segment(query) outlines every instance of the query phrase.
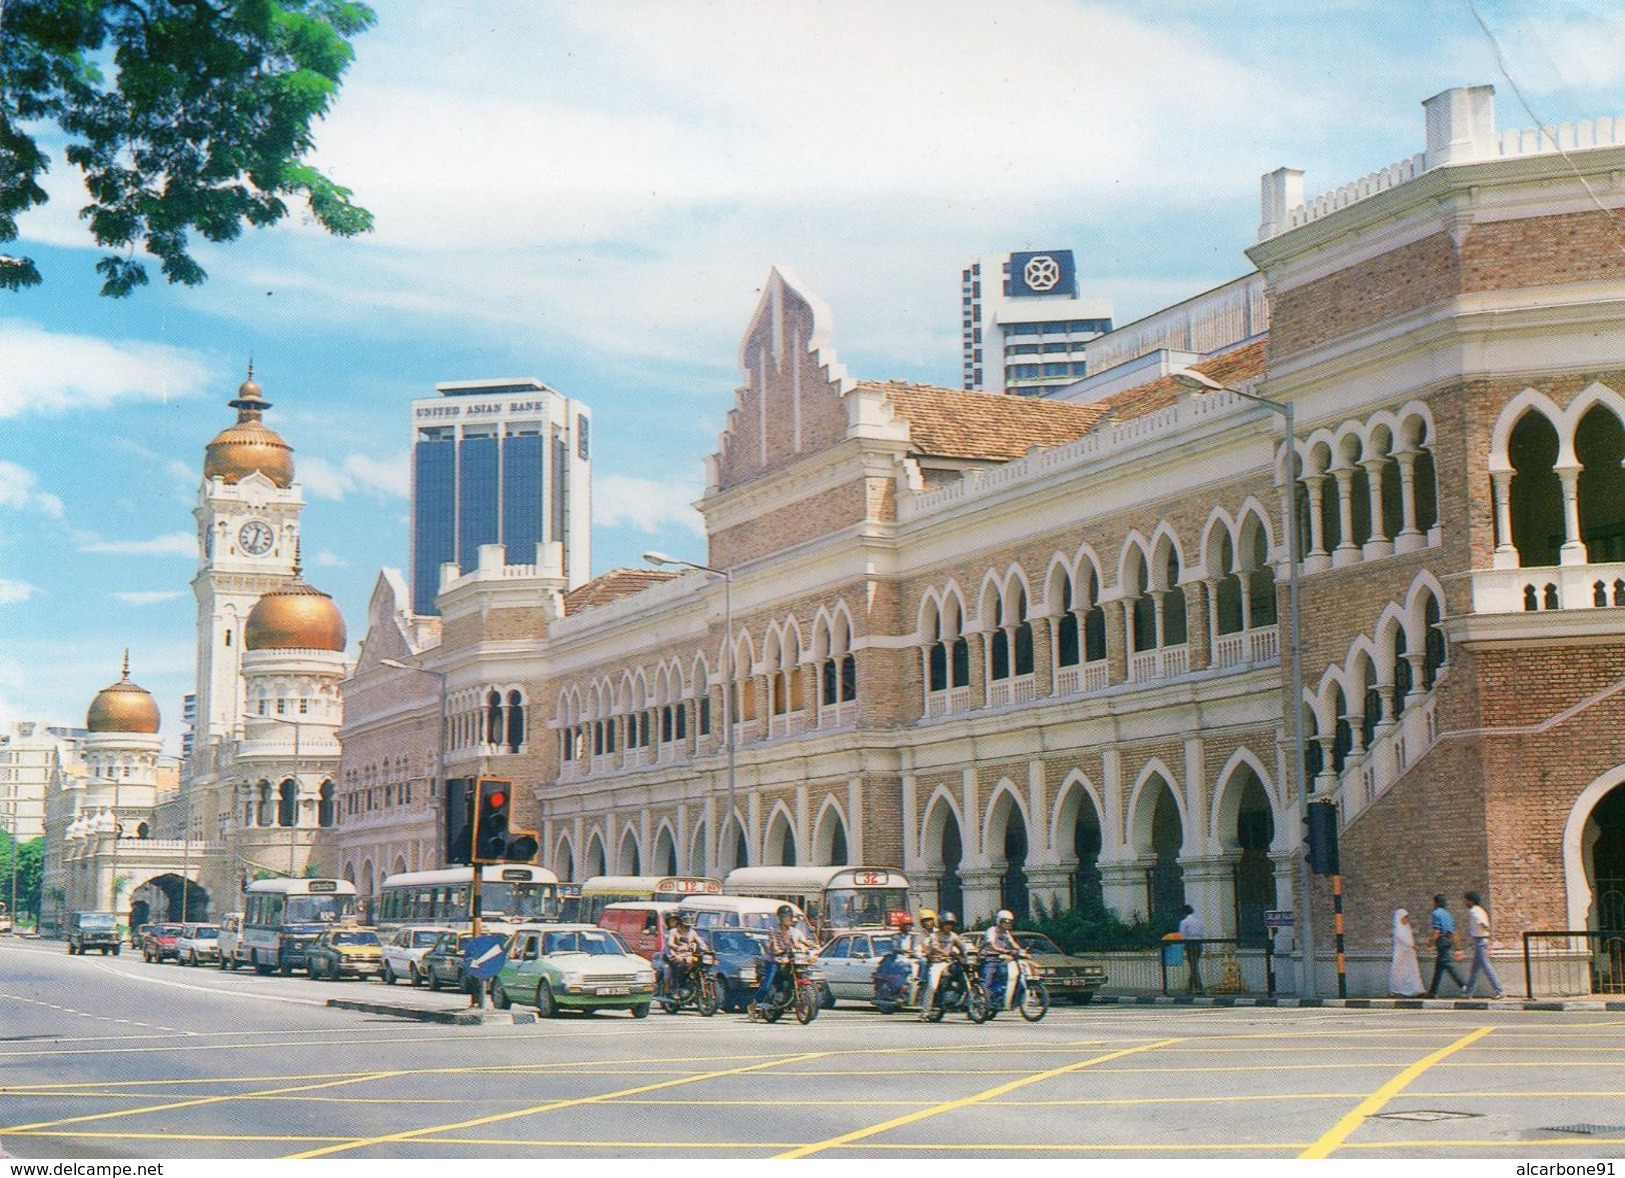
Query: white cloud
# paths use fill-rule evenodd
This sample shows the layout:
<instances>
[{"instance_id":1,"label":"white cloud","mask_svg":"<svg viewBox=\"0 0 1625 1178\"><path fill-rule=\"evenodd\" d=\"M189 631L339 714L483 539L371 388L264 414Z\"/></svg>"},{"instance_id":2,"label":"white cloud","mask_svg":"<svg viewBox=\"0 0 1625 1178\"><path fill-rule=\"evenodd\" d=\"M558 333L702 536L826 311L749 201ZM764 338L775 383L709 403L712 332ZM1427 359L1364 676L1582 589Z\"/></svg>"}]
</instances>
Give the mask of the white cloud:
<instances>
[{"instance_id":1,"label":"white cloud","mask_svg":"<svg viewBox=\"0 0 1625 1178\"><path fill-rule=\"evenodd\" d=\"M0 458L0 507L26 511L36 511L53 518L61 518L64 509L62 501L56 495L36 490L37 477L32 471Z\"/></svg>"},{"instance_id":2,"label":"white cloud","mask_svg":"<svg viewBox=\"0 0 1625 1178\"><path fill-rule=\"evenodd\" d=\"M23 581L0 578L0 605L12 604L28 600L31 596L40 591L38 587Z\"/></svg>"},{"instance_id":3,"label":"white cloud","mask_svg":"<svg viewBox=\"0 0 1625 1178\"><path fill-rule=\"evenodd\" d=\"M34 413L51 414L106 407L123 400L165 400L192 396L206 388L211 376L206 362L196 353L164 345L127 340L111 341L88 336L54 333L23 320L0 320L0 419Z\"/></svg>"},{"instance_id":4,"label":"white cloud","mask_svg":"<svg viewBox=\"0 0 1625 1178\"><path fill-rule=\"evenodd\" d=\"M593 520L595 527L629 527L648 534L656 534L674 527L683 529L701 537L704 533L702 516L690 505L701 496L699 488L691 485L626 476L598 474L594 476L592 494Z\"/></svg>"},{"instance_id":5,"label":"white cloud","mask_svg":"<svg viewBox=\"0 0 1625 1178\"><path fill-rule=\"evenodd\" d=\"M184 591L178 590L168 591L142 591L114 592L113 597L123 603L136 606L143 606L162 603L185 597Z\"/></svg>"},{"instance_id":6,"label":"white cloud","mask_svg":"<svg viewBox=\"0 0 1625 1178\"><path fill-rule=\"evenodd\" d=\"M1625 82L1625 56L1619 51L1625 43L1625 16L1590 8L1563 15L1547 14L1521 21L1501 38L1503 50L1510 53L1512 78L1522 87L1541 94L1577 89L1603 89Z\"/></svg>"},{"instance_id":7,"label":"white cloud","mask_svg":"<svg viewBox=\"0 0 1625 1178\"><path fill-rule=\"evenodd\" d=\"M73 536L79 551L89 553L129 555L182 556L193 558L197 557L197 537L191 533L171 533L144 540L105 540L95 533L76 531Z\"/></svg>"},{"instance_id":8,"label":"white cloud","mask_svg":"<svg viewBox=\"0 0 1625 1178\"><path fill-rule=\"evenodd\" d=\"M382 460L359 454L348 455L337 465L316 456L303 457L299 460L298 481L314 497L332 500L342 499L352 492L359 491L381 498L408 498L410 491L410 472L408 456L404 453L396 457Z\"/></svg>"},{"instance_id":9,"label":"white cloud","mask_svg":"<svg viewBox=\"0 0 1625 1178\"><path fill-rule=\"evenodd\" d=\"M323 550L317 552L312 560L314 564L321 567L345 567L347 562L330 551Z\"/></svg>"}]
</instances>

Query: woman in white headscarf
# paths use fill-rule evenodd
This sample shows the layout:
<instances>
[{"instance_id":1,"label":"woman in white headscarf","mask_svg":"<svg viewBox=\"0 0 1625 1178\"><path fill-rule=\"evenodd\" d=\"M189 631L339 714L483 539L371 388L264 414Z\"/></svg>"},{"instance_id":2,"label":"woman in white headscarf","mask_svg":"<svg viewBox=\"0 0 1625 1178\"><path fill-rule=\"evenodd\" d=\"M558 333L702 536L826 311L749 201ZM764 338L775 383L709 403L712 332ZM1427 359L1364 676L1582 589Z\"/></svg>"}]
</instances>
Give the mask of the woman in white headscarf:
<instances>
[{"instance_id":1,"label":"woman in white headscarf","mask_svg":"<svg viewBox=\"0 0 1625 1178\"><path fill-rule=\"evenodd\" d=\"M1415 946L1414 932L1406 909L1400 908L1395 910L1392 923L1393 953L1389 983L1390 995L1396 997L1417 997L1425 993Z\"/></svg>"}]
</instances>

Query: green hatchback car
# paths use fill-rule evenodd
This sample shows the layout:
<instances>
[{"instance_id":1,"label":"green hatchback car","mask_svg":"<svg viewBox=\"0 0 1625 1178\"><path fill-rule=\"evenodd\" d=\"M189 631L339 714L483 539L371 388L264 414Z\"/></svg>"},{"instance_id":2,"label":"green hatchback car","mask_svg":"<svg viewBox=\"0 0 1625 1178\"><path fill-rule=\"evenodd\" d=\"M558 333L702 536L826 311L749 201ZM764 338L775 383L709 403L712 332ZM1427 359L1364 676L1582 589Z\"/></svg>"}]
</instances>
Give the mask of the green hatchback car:
<instances>
[{"instance_id":1,"label":"green hatchback car","mask_svg":"<svg viewBox=\"0 0 1625 1178\"><path fill-rule=\"evenodd\" d=\"M640 1020L648 1015L655 986L654 968L649 961L630 952L616 934L587 924L520 925L509 938L507 961L491 983L492 1004L502 1010L514 1004L534 1005L542 1018L551 1018L563 1010L627 1009Z\"/></svg>"}]
</instances>

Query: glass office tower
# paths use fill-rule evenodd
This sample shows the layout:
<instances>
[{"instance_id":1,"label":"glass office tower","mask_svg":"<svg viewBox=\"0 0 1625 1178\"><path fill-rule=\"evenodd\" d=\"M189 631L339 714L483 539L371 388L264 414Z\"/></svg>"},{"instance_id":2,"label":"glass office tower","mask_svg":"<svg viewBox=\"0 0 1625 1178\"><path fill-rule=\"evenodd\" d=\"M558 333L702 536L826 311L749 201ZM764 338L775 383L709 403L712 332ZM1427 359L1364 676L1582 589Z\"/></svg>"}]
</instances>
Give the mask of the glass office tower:
<instances>
[{"instance_id":1,"label":"glass office tower","mask_svg":"<svg viewBox=\"0 0 1625 1178\"><path fill-rule=\"evenodd\" d=\"M534 379L439 383L434 397L414 401L412 552L411 584L414 612L433 615L442 564L455 563L464 574L476 567L481 545L504 544L508 564L548 563L548 552L556 552L569 587L585 582L590 572L590 409Z\"/></svg>"}]
</instances>

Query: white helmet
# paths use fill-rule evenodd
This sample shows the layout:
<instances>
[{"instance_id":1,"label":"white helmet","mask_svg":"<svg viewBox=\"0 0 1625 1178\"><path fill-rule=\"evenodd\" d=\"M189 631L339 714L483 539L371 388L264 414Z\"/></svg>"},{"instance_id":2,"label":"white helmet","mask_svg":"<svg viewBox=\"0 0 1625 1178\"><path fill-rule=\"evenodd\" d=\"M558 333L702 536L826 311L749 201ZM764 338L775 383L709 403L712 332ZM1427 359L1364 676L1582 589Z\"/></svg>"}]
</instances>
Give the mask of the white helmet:
<instances>
[{"instance_id":1,"label":"white helmet","mask_svg":"<svg viewBox=\"0 0 1625 1178\"><path fill-rule=\"evenodd\" d=\"M1014 922L1014 915L1010 910L1004 909L1000 909L996 916L996 923L1001 924Z\"/></svg>"}]
</instances>

